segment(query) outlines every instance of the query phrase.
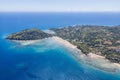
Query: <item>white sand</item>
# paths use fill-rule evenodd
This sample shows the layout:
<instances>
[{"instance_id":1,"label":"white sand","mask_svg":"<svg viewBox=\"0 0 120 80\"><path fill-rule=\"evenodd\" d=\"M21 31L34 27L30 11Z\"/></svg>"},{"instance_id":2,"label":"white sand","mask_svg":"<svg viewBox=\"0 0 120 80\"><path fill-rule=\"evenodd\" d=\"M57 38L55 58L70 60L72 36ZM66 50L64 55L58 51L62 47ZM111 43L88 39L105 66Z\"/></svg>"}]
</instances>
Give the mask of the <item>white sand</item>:
<instances>
[{"instance_id":1,"label":"white sand","mask_svg":"<svg viewBox=\"0 0 120 80\"><path fill-rule=\"evenodd\" d=\"M53 31L48 29L49 30L42 30L46 33L51 34L57 34Z\"/></svg>"},{"instance_id":2,"label":"white sand","mask_svg":"<svg viewBox=\"0 0 120 80\"><path fill-rule=\"evenodd\" d=\"M69 50L73 51L72 54L72 55L78 59L79 60L81 61L79 62L83 62L83 63L91 65L97 68L97 69L101 69L105 71L112 72L116 72L120 70L120 64L116 63L113 63L108 60L103 56L98 55L93 53L89 53L88 55L82 54L81 50L77 49L77 47L71 44L71 43L67 41L62 39L62 38L57 37L53 37L53 39L62 44L69 48L72 48Z\"/></svg>"},{"instance_id":3,"label":"white sand","mask_svg":"<svg viewBox=\"0 0 120 80\"><path fill-rule=\"evenodd\" d=\"M70 48L76 49L75 48L77 47L73 45L69 42L59 37L52 37L53 40L65 45L66 46Z\"/></svg>"},{"instance_id":4,"label":"white sand","mask_svg":"<svg viewBox=\"0 0 120 80\"><path fill-rule=\"evenodd\" d=\"M98 69L99 69L110 72L115 72L120 70L120 64L116 63L112 63L104 57L99 55L97 55L93 53L89 53L88 55L82 54L81 50L77 49L77 47L73 45L69 42L65 40L61 39L63 38L55 37L51 37L49 38L45 38L51 41L53 41L57 42L61 44L65 47L70 48L68 49L72 52L71 53L76 59L85 64L91 65L97 68ZM20 43L20 44L25 46L28 45L36 43L40 41L42 41L40 40L25 40L27 41L23 40L14 40L14 42ZM44 40L46 39L41 39Z\"/></svg>"}]
</instances>

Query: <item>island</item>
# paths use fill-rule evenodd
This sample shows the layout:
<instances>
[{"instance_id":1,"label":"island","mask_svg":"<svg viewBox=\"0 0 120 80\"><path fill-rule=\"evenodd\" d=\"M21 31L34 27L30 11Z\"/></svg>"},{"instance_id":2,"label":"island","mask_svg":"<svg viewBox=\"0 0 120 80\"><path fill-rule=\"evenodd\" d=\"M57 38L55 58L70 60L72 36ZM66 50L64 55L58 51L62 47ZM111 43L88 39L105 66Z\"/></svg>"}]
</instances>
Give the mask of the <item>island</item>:
<instances>
[{"instance_id":1,"label":"island","mask_svg":"<svg viewBox=\"0 0 120 80\"><path fill-rule=\"evenodd\" d=\"M85 55L89 55L87 54L92 53L102 56L103 56L110 61L116 63L120 63L120 26L105 26L89 25L73 25L75 26L71 26L60 28L54 28L48 29L55 32L55 34L51 34L41 31L43 30L35 29L27 29L20 32L14 33L10 35L7 37L6 38L6 39L13 40L35 40L42 39L50 37L57 36L67 41L76 46L77 46L77 48L81 50Z\"/></svg>"}]
</instances>

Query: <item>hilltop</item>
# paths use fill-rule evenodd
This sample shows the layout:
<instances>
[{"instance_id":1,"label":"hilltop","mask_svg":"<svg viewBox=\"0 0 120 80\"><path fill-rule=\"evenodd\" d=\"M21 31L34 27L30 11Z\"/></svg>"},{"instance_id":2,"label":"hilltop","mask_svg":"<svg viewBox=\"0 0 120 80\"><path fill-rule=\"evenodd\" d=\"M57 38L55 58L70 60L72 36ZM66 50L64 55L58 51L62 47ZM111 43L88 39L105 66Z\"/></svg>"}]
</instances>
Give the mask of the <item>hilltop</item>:
<instances>
[{"instance_id":1,"label":"hilltop","mask_svg":"<svg viewBox=\"0 0 120 80\"><path fill-rule=\"evenodd\" d=\"M6 38L6 39L13 40L33 40L42 39L50 37L52 37L52 35L44 32L36 28L31 28L33 29L28 29L20 31L21 32L14 33L10 35L7 37Z\"/></svg>"}]
</instances>

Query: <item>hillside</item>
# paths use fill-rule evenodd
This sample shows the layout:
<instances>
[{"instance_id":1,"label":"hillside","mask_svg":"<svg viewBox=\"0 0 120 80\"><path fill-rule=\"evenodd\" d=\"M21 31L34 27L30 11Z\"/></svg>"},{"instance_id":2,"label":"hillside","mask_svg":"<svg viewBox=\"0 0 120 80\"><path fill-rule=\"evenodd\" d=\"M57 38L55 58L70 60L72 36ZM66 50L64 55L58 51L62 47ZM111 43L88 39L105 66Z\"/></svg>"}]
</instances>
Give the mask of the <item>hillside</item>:
<instances>
[{"instance_id":1,"label":"hillside","mask_svg":"<svg viewBox=\"0 0 120 80\"><path fill-rule=\"evenodd\" d=\"M7 37L6 39L15 40L33 40L42 39L50 37L52 37L52 35L44 32L38 29L34 28L30 29L28 29L15 33L12 34Z\"/></svg>"}]
</instances>

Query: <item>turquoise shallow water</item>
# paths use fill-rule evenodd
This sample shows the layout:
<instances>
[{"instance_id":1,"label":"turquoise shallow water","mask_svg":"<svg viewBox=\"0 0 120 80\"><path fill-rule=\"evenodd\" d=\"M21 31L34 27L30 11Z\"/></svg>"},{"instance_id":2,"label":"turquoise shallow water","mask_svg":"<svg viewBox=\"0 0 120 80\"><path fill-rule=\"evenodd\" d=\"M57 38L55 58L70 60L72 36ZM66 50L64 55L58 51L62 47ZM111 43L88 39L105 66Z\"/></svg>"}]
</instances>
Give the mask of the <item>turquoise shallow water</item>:
<instances>
[{"instance_id":1,"label":"turquoise shallow water","mask_svg":"<svg viewBox=\"0 0 120 80\"><path fill-rule=\"evenodd\" d=\"M1 48L2 52L0 54L1 55L0 58L0 80L120 80L120 76L119 73L110 73L101 71L87 65L80 63L70 54L70 50L66 47L55 42L49 41L46 40L35 44L24 46L1 39L0 42L4 44Z\"/></svg>"},{"instance_id":2,"label":"turquoise shallow water","mask_svg":"<svg viewBox=\"0 0 120 80\"><path fill-rule=\"evenodd\" d=\"M50 41L45 41L32 45L22 46L6 40L4 38L7 34L21 30L27 28L31 28L29 27L35 26L42 29L47 29L51 27L56 27L57 25L62 26L78 24L87 24L87 23L104 25L108 24L109 25L113 24L114 25L119 24L118 21L120 20L120 16L117 14L112 15L114 16L109 16L113 14L109 14L107 17L106 14L102 14L101 13L101 17L97 17L100 16L100 14L96 15L92 14L85 17L85 15L81 17L81 15L77 13L71 14L62 14L58 13L50 14L37 14L39 13L32 15L33 14L28 14L28 16L25 14L16 13L12 14L3 14L2 12L0 19L0 67L0 80L120 80L120 73L110 73L95 69L95 68L81 63L76 60L70 53L70 50L64 46L54 42ZM91 23L88 18L92 16L90 15L94 16L94 18ZM109 18L109 22L103 23L100 21L106 22L102 20L104 18L108 20ZM114 22L110 24L113 20ZM95 23L92 22L96 21Z\"/></svg>"}]
</instances>

